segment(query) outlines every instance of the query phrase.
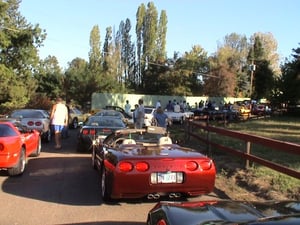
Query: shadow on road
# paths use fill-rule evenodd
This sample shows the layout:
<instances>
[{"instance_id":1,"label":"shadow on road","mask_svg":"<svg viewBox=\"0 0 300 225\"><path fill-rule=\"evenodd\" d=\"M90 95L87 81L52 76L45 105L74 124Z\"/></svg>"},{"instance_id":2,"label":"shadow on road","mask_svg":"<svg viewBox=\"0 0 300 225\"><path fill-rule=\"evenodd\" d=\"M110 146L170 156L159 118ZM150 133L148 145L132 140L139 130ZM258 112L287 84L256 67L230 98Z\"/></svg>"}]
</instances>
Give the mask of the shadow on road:
<instances>
[{"instance_id":1,"label":"shadow on road","mask_svg":"<svg viewBox=\"0 0 300 225\"><path fill-rule=\"evenodd\" d=\"M75 157L64 157L42 158L34 158L30 160L24 173L22 176L12 177L7 177L2 186L2 191L8 193L18 196L44 201L73 205L100 205L102 201L100 193L100 183L98 175L91 167L89 158L85 156L77 156Z\"/></svg>"}]
</instances>

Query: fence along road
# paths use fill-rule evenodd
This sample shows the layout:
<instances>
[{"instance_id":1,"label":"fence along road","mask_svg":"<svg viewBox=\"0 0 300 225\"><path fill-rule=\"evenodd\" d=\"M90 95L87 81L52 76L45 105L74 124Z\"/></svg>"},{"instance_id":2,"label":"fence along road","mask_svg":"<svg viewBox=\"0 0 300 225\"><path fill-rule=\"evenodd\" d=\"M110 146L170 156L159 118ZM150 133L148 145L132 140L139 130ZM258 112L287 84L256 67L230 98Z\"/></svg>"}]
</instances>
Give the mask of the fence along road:
<instances>
[{"instance_id":1,"label":"fence along road","mask_svg":"<svg viewBox=\"0 0 300 225\"><path fill-rule=\"evenodd\" d=\"M186 137L188 140L191 136L202 142L206 144L209 152L211 152L211 147L214 147L226 152L237 156L245 160L245 167L249 167L249 161L258 163L265 166L277 171L293 177L300 179L300 172L282 165L278 164L256 156L251 154L251 144L257 144L274 149L275 150L285 152L292 155L300 156L300 145L276 140L243 133L239 132L211 126L207 123L198 121L186 120L185 127L185 131ZM215 133L221 135L226 136L240 140L245 142L245 152L212 142L210 139L210 133ZM202 129L207 132L206 139L196 134L197 129Z\"/></svg>"}]
</instances>

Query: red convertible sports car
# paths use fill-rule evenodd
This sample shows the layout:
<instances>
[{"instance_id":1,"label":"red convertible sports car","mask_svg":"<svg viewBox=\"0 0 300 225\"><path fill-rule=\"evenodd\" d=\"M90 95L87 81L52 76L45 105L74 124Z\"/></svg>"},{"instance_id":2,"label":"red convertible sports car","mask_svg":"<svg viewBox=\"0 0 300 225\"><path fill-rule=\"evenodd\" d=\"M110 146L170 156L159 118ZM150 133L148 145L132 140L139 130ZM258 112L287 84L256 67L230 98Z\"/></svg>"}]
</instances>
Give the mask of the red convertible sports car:
<instances>
[{"instance_id":1,"label":"red convertible sports car","mask_svg":"<svg viewBox=\"0 0 300 225\"><path fill-rule=\"evenodd\" d=\"M6 121L2 120L4 121L0 121L0 169L5 169L10 176L20 175L24 172L28 156L38 156L41 151L41 140L40 133L35 130L30 130L18 123L13 123L8 120Z\"/></svg>"},{"instance_id":2,"label":"red convertible sports car","mask_svg":"<svg viewBox=\"0 0 300 225\"><path fill-rule=\"evenodd\" d=\"M147 225L198 225L202 224L229 225L300 225L300 201L277 201L255 202L248 202L225 200L215 200L213 201L179 202L159 202L148 212Z\"/></svg>"},{"instance_id":3,"label":"red convertible sports car","mask_svg":"<svg viewBox=\"0 0 300 225\"><path fill-rule=\"evenodd\" d=\"M102 197L104 201L123 198L139 198L158 199L162 196L173 198L189 196L196 196L212 192L214 187L216 171L215 166L212 160L199 152L189 148L182 147L173 143L170 137L168 137L165 128L150 126L144 129L130 129L116 130L102 141L94 140L92 155L92 164L94 168L100 170L101 178Z\"/></svg>"}]
</instances>

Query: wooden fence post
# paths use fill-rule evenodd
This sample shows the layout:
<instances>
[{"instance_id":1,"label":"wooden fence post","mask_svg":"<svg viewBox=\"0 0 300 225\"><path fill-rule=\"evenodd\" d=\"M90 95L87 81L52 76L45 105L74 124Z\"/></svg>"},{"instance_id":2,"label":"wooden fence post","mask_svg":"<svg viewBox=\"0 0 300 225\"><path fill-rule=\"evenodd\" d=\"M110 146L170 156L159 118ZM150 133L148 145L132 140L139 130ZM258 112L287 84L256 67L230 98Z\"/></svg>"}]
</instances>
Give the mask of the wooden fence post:
<instances>
[{"instance_id":1,"label":"wooden fence post","mask_svg":"<svg viewBox=\"0 0 300 225\"><path fill-rule=\"evenodd\" d=\"M251 142L250 141L246 141L246 152L249 156L251 153ZM250 165L250 161L247 159L246 158L245 167L247 169L249 169Z\"/></svg>"}]
</instances>

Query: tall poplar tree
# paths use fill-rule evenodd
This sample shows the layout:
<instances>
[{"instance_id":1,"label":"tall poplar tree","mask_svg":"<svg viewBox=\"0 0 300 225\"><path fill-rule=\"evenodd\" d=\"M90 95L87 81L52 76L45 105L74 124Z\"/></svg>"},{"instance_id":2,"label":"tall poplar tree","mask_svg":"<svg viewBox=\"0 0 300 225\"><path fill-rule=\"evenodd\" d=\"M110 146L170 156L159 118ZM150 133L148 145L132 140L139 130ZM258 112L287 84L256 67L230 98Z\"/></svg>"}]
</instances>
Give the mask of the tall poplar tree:
<instances>
[{"instance_id":1,"label":"tall poplar tree","mask_svg":"<svg viewBox=\"0 0 300 225\"><path fill-rule=\"evenodd\" d=\"M136 15L136 40L137 50L136 48L137 54L137 70L136 68L137 77L136 81L138 86L141 86L142 84L143 79L142 72L143 65L145 64L143 60L142 62L143 50L142 52L143 46L143 26L146 12L146 8L144 4L142 3L138 8Z\"/></svg>"},{"instance_id":2,"label":"tall poplar tree","mask_svg":"<svg viewBox=\"0 0 300 225\"><path fill-rule=\"evenodd\" d=\"M160 16L157 33L157 49L156 47L157 54L156 58L158 62L165 62L166 60L167 54L166 49L166 45L167 27L167 15L165 10L162 10Z\"/></svg>"},{"instance_id":3,"label":"tall poplar tree","mask_svg":"<svg viewBox=\"0 0 300 225\"><path fill-rule=\"evenodd\" d=\"M147 8L145 17L143 21L143 55L142 60L144 60L146 64L152 62L156 62L157 58L155 52L156 54L156 47L158 23L157 24L158 18L158 13L156 8L153 2L149 2L147 5Z\"/></svg>"}]
</instances>

